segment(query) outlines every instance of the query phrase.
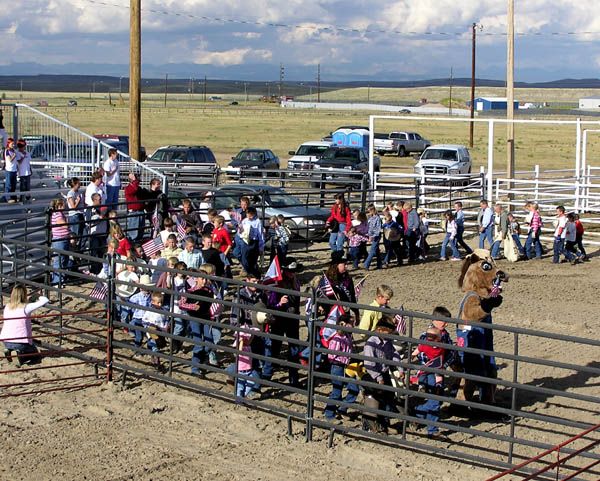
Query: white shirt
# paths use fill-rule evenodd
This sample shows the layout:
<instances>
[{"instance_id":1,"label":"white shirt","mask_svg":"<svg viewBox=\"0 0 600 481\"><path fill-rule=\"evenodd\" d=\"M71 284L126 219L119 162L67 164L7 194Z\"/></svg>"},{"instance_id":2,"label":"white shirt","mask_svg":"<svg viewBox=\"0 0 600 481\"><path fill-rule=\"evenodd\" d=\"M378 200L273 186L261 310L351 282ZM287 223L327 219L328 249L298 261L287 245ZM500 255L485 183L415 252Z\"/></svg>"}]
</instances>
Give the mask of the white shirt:
<instances>
[{"instance_id":1,"label":"white shirt","mask_svg":"<svg viewBox=\"0 0 600 481\"><path fill-rule=\"evenodd\" d=\"M102 188L98 186L92 182L86 187L85 194L85 203L88 207L93 205L92 195L96 193L101 194L101 204L104 204L106 200L106 196Z\"/></svg>"},{"instance_id":2,"label":"white shirt","mask_svg":"<svg viewBox=\"0 0 600 481\"><path fill-rule=\"evenodd\" d=\"M82 211L83 209L83 202L81 202L81 198L82 196L81 192L72 190L69 190L69 191L66 196L67 200L67 207L69 207L69 215L74 215ZM69 199L73 199L74 203L78 197L80 200L76 208L71 208L69 205Z\"/></svg>"},{"instance_id":3,"label":"white shirt","mask_svg":"<svg viewBox=\"0 0 600 481\"><path fill-rule=\"evenodd\" d=\"M105 181L106 185L116 187L120 187L121 184L120 179L120 171L119 164L118 160L109 157L103 164L103 168L106 172ZM109 172L115 170L115 172L111 175L109 175Z\"/></svg>"},{"instance_id":4,"label":"white shirt","mask_svg":"<svg viewBox=\"0 0 600 481\"><path fill-rule=\"evenodd\" d=\"M5 166L5 170L8 172L17 172L17 159L19 158L19 154L16 150L10 149L6 149L4 154ZM10 159L14 155L14 159Z\"/></svg>"},{"instance_id":5,"label":"white shirt","mask_svg":"<svg viewBox=\"0 0 600 481\"><path fill-rule=\"evenodd\" d=\"M25 153L17 152L18 170L18 176L23 177L32 175L31 164L31 157L30 153L26 151Z\"/></svg>"},{"instance_id":6,"label":"white shirt","mask_svg":"<svg viewBox=\"0 0 600 481\"><path fill-rule=\"evenodd\" d=\"M563 216L558 217L556 221L556 228L554 233L554 237L559 237L563 239L565 239L566 233L567 218L564 214Z\"/></svg>"},{"instance_id":7,"label":"white shirt","mask_svg":"<svg viewBox=\"0 0 600 481\"><path fill-rule=\"evenodd\" d=\"M527 232L531 231L530 226L533 216L533 213L534 212L530 211L526 214L524 222L527 226Z\"/></svg>"}]
</instances>

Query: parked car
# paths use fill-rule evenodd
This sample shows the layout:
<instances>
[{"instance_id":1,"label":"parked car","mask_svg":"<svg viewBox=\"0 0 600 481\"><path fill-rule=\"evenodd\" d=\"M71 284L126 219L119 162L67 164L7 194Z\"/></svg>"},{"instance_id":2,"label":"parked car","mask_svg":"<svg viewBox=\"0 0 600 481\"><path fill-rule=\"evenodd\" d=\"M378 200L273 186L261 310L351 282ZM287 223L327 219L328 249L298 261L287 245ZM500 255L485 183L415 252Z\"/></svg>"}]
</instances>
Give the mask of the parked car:
<instances>
[{"instance_id":1,"label":"parked car","mask_svg":"<svg viewBox=\"0 0 600 481\"><path fill-rule=\"evenodd\" d=\"M261 175L263 170L272 170L279 169L280 163L279 159L270 149L242 149L237 155L233 157L227 168L223 169L228 175L239 176L244 171L252 170Z\"/></svg>"},{"instance_id":2,"label":"parked car","mask_svg":"<svg viewBox=\"0 0 600 481\"><path fill-rule=\"evenodd\" d=\"M50 160L65 156L67 148L66 143L59 137L52 135L25 135L23 138L27 144L26 148L33 160Z\"/></svg>"},{"instance_id":3,"label":"parked car","mask_svg":"<svg viewBox=\"0 0 600 481\"><path fill-rule=\"evenodd\" d=\"M288 161L287 168L291 170L298 170L302 171L311 170L315 161L329 148L333 146L333 142L323 141L309 141L300 145L296 151L289 151L289 155L293 156Z\"/></svg>"},{"instance_id":4,"label":"parked car","mask_svg":"<svg viewBox=\"0 0 600 481\"><path fill-rule=\"evenodd\" d=\"M259 216L266 226L271 216L283 215L294 237L309 239L315 239L323 237L326 233L325 223L330 213L327 209L306 206L306 202L278 187L255 184L231 184L203 191L185 193L171 188L169 197L174 198L172 202L175 207L186 197L191 199L196 209L200 212L202 220L207 221L206 211L210 208L214 208L228 220L230 220L227 210L233 205L239 205L239 199L243 196L249 196L252 204L257 208ZM263 202L265 207L263 213Z\"/></svg>"},{"instance_id":5,"label":"parked car","mask_svg":"<svg viewBox=\"0 0 600 481\"><path fill-rule=\"evenodd\" d=\"M415 173L421 175L446 175L467 174L471 172L472 164L468 148L463 145L445 144L429 146L422 154L414 169Z\"/></svg>"},{"instance_id":6,"label":"parked car","mask_svg":"<svg viewBox=\"0 0 600 481\"><path fill-rule=\"evenodd\" d=\"M115 148L119 151L129 156L129 136L125 135L107 134L97 134L93 136L99 140L106 144L108 144L111 148ZM147 156L145 147L141 146L140 149L140 157L139 161L145 161ZM103 152L101 155L103 160L106 156L106 153Z\"/></svg>"},{"instance_id":7,"label":"parked car","mask_svg":"<svg viewBox=\"0 0 600 481\"><path fill-rule=\"evenodd\" d=\"M188 164L201 165L207 167L217 167L217 161L212 151L207 146L168 145L159 148L148 158L148 162L155 163L164 163L170 166L181 164Z\"/></svg>"},{"instance_id":8,"label":"parked car","mask_svg":"<svg viewBox=\"0 0 600 481\"><path fill-rule=\"evenodd\" d=\"M76 107L78 104L76 100L72 99L68 101L68 106L71 107Z\"/></svg>"},{"instance_id":9,"label":"parked car","mask_svg":"<svg viewBox=\"0 0 600 481\"><path fill-rule=\"evenodd\" d=\"M381 155L388 153L396 154L400 157L403 157L411 153L422 153L427 147L431 146L431 142L429 140L422 138L417 132L391 132L386 138L382 138L384 134L375 134L374 145L374 150Z\"/></svg>"},{"instance_id":10,"label":"parked car","mask_svg":"<svg viewBox=\"0 0 600 481\"><path fill-rule=\"evenodd\" d=\"M347 170L368 172L369 168L369 157L368 150L362 147L358 148L354 147L342 147L332 146L325 151L315 163L314 168L323 170L341 169ZM374 171L380 171L380 158L374 155Z\"/></svg>"}]
</instances>

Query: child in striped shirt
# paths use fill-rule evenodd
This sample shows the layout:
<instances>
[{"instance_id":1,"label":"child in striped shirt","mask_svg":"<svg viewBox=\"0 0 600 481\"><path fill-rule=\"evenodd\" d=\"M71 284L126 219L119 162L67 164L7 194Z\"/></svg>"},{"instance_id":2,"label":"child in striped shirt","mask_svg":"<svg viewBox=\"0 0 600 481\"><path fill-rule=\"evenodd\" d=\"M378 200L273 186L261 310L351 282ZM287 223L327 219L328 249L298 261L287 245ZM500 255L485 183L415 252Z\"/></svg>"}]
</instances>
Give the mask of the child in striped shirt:
<instances>
[{"instance_id":1,"label":"child in striped shirt","mask_svg":"<svg viewBox=\"0 0 600 481\"><path fill-rule=\"evenodd\" d=\"M345 369L350 362L350 358L353 348L353 344L352 333L339 329L329 341L328 348L329 351L337 351L341 353L329 352L328 357L331 366L330 371L330 375L340 378L345 377ZM350 404L355 402L359 392L358 386L350 382L343 381L339 379L332 379L332 391L329 397L330 401L342 401L342 393L345 385L348 392L343 401L345 403ZM342 415L347 415L347 406L341 406L332 403L328 403L325 409L325 419L330 420L338 418ZM338 326L343 327L354 327L349 312L341 315L338 321Z\"/></svg>"}]
</instances>

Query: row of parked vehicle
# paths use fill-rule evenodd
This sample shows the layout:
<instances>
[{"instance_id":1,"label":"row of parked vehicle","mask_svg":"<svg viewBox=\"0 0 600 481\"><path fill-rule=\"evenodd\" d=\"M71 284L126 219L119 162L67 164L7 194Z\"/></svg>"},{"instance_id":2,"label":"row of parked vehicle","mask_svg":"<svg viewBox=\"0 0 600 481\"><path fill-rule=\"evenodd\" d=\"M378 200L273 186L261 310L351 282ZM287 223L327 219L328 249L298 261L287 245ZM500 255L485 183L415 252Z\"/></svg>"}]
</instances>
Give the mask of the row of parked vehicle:
<instances>
[{"instance_id":1,"label":"row of parked vehicle","mask_svg":"<svg viewBox=\"0 0 600 481\"><path fill-rule=\"evenodd\" d=\"M369 128L364 126L349 125L340 127L320 140L304 142L295 151L289 151L290 157L287 164L287 169L301 173L317 170L328 171L340 170L369 172ZM378 155L374 155L373 166L375 171L379 171L381 167L380 155L392 154L401 157L421 154L413 168L415 173L421 175L467 174L471 172L472 165L469 151L465 146L452 144L434 145L415 131L395 131L387 134L374 133L374 150ZM24 136L29 150L34 160L59 160L71 162L85 162L93 158L92 150L96 148L91 142L68 144L55 135L40 135L38 136ZM145 149L142 148L143 159L149 162L172 166L187 165L194 165L206 167L215 167L219 164L214 154L209 147L200 145L167 145L159 148L149 157L145 159ZM222 171L236 178L243 171L254 171L277 170L281 167L280 159L271 149L242 149ZM95 138L125 154L129 152L129 136L105 134L98 134ZM100 155L107 155L103 150Z\"/></svg>"}]
</instances>

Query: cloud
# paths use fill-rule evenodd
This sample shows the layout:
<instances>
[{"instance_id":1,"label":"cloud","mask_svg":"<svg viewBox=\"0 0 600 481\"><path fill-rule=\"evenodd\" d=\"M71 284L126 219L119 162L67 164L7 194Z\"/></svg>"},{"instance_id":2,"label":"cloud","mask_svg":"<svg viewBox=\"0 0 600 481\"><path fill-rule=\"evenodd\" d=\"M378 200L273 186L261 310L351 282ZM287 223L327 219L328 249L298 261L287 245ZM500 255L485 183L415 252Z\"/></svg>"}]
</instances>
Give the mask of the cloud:
<instances>
[{"instance_id":1,"label":"cloud","mask_svg":"<svg viewBox=\"0 0 600 481\"><path fill-rule=\"evenodd\" d=\"M505 57L506 3L496 0L394 0L288 0L284 2L277 0L143 0L143 61L157 64L173 62L192 62L222 66L285 62L286 66L323 64L323 75L338 73L338 66L344 65L344 71L375 75L379 72L397 72L398 79L415 75L431 77L442 76L453 66L457 75L468 75L470 71L470 27L473 22L484 24L478 43L478 75L503 78ZM108 5L90 0L11 0L11 8L0 10L0 32L3 44L3 63L20 62L56 63L77 62L122 63L128 56L129 12L126 1L104 0ZM596 0L530 0L516 4L516 31L524 33L541 33L541 36L516 36L516 70L526 67L529 77L534 76L537 65L542 76L555 72L572 77L597 76L595 59L600 57L599 35L575 35L551 36L552 32L600 32L600 14ZM451 35L428 35L445 32Z\"/></svg>"}]
</instances>

